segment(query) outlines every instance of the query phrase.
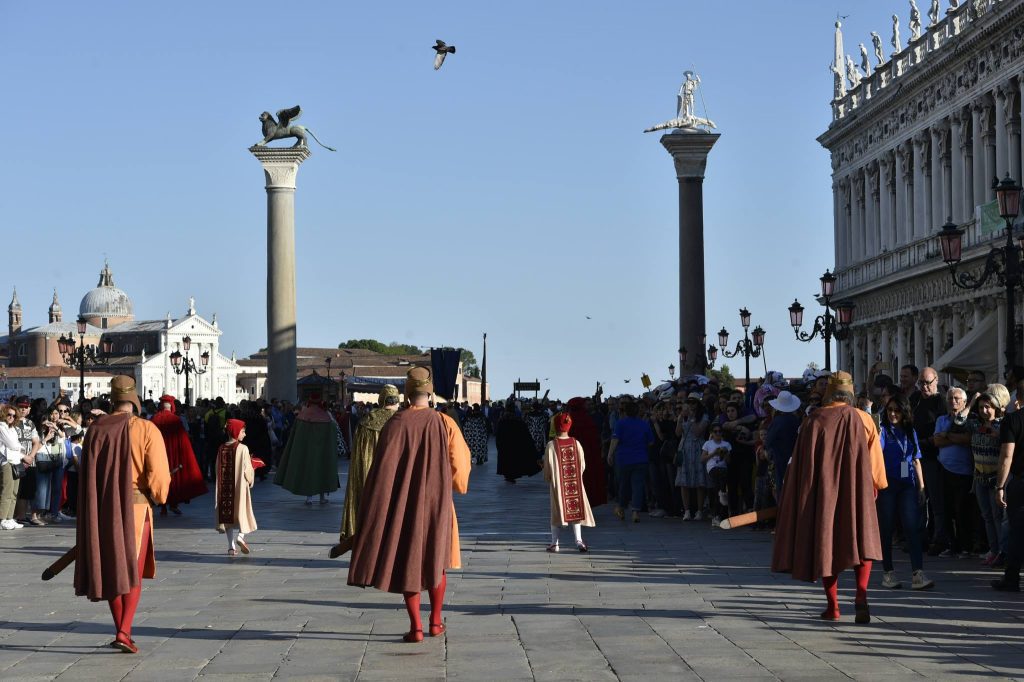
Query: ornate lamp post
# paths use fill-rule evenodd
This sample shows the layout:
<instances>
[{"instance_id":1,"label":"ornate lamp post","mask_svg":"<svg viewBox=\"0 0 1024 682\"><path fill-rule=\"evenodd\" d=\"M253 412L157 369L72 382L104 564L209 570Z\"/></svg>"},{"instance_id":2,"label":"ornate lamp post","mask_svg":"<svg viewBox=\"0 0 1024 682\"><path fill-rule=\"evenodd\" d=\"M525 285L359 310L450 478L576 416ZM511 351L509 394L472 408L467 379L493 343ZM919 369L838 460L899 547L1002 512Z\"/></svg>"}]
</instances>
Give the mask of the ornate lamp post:
<instances>
[{"instance_id":1,"label":"ornate lamp post","mask_svg":"<svg viewBox=\"0 0 1024 682\"><path fill-rule=\"evenodd\" d=\"M170 356L173 371L178 375L185 374L185 404L192 407L192 399L189 376L193 374L200 375L207 371L210 358L209 351L205 351L200 355L201 367L197 367L196 363L189 355L191 340L189 336L185 336L182 340L182 347L185 352L184 355L179 351L174 351Z\"/></svg>"},{"instance_id":2,"label":"ornate lamp post","mask_svg":"<svg viewBox=\"0 0 1024 682\"><path fill-rule=\"evenodd\" d=\"M668 367L669 374L670 376L670 380L674 382L675 374L675 369L676 369L674 364L670 364Z\"/></svg>"},{"instance_id":3,"label":"ornate lamp post","mask_svg":"<svg viewBox=\"0 0 1024 682\"><path fill-rule=\"evenodd\" d=\"M95 345L85 345L84 336L87 330L87 322L80 317L76 323L79 340L77 344L72 334L62 335L58 340L58 348L63 360L68 367L78 366L80 373L79 404L84 401L85 366L87 362L94 365L108 365L113 342L108 338L103 338L100 343L101 348L99 354Z\"/></svg>"},{"instance_id":4,"label":"ornate lamp post","mask_svg":"<svg viewBox=\"0 0 1024 682\"><path fill-rule=\"evenodd\" d=\"M751 336L748 332L751 320L751 314L744 306L739 312L745 338L737 342L735 349L731 353L727 350L729 335L728 331L723 327L717 336L723 357L732 358L742 354L745 360L745 387L750 384L750 357L761 357L763 350L765 331L759 326L754 329Z\"/></svg>"},{"instance_id":5,"label":"ornate lamp post","mask_svg":"<svg viewBox=\"0 0 1024 682\"><path fill-rule=\"evenodd\" d=\"M972 290L982 288L993 277L1005 288L1006 304L1006 325L1005 354L1007 370L1017 363L1017 349L1015 303L1016 290L1022 283L1022 251L1024 247L1024 234L1019 234L1020 246L1014 244L1013 224L1020 211L1021 187L1007 174L1001 182L993 181L1000 215L1005 221L1005 244L1001 247L993 247L987 255L983 271L977 276L970 272L957 272L962 255L962 238L965 231L950 221L944 225L939 234L943 260L949 267L955 287Z\"/></svg>"},{"instance_id":6,"label":"ornate lamp post","mask_svg":"<svg viewBox=\"0 0 1024 682\"><path fill-rule=\"evenodd\" d=\"M331 373L332 357L328 355L325 360L327 372L328 388L328 397L329 401L332 397L330 395L330 390L332 386L331 381Z\"/></svg>"},{"instance_id":7,"label":"ornate lamp post","mask_svg":"<svg viewBox=\"0 0 1024 682\"><path fill-rule=\"evenodd\" d=\"M815 318L813 328L810 333L803 332L799 329L802 325L804 308L797 299L789 308L790 322L798 341L809 342L819 337L825 340L825 369L831 372L831 340L834 336L838 340L844 339L852 322L855 304L851 301L842 301L832 304L831 300L834 294L834 287L837 277L827 270L820 279L822 304L825 309L825 313ZM835 317L830 310L834 307L837 313Z\"/></svg>"},{"instance_id":8,"label":"ornate lamp post","mask_svg":"<svg viewBox=\"0 0 1024 682\"><path fill-rule=\"evenodd\" d=\"M702 349L706 344L707 350L701 353L700 357L695 358L692 364L688 363L689 352L684 346L678 350L681 373L685 371L690 371L698 373L702 373L713 367L717 358L718 350L714 345L707 344L707 334L701 335L701 343Z\"/></svg>"}]
</instances>

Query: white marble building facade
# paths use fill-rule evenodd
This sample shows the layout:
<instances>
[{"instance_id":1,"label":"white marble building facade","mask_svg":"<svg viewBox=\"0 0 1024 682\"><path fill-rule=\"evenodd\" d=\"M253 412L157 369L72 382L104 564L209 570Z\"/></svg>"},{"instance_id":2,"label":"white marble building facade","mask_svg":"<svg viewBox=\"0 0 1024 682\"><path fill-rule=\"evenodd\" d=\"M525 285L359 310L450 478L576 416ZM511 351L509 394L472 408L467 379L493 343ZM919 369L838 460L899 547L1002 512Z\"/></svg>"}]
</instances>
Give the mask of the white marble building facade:
<instances>
[{"instance_id":1,"label":"white marble building facade","mask_svg":"<svg viewBox=\"0 0 1024 682\"><path fill-rule=\"evenodd\" d=\"M901 364L929 365L984 369L991 381L1001 377L1007 324L1003 289L994 278L980 290L957 289L941 256L936 234L949 219L965 229L962 269L979 272L990 249L1005 242L1002 220L992 221L988 205L995 200L992 179L1008 174L1020 183L1024 153L1022 94L1024 87L1024 0L972 0L928 17L920 35L882 61L868 58L868 72L850 62L836 70L832 125L818 140L831 154L833 175L836 299L850 298L857 306L849 335L839 343L839 367L852 371L860 387L867 378L868 368L879 358L894 376ZM836 54L841 56L843 35L837 21Z\"/></svg>"}]
</instances>

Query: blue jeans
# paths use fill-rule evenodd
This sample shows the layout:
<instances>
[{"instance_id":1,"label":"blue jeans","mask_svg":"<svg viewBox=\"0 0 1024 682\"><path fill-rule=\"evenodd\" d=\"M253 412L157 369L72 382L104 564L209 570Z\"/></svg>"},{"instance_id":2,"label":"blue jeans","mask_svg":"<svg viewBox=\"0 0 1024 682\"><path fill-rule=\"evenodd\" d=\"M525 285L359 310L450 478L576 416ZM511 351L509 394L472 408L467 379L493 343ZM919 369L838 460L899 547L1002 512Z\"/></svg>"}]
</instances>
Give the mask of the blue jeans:
<instances>
[{"instance_id":1,"label":"blue jeans","mask_svg":"<svg viewBox=\"0 0 1024 682\"><path fill-rule=\"evenodd\" d=\"M64 461L62 457L58 462L59 466L48 472L44 473L36 472L36 488L33 500L32 511L45 512L57 513L53 510L59 511L60 499L61 499L64 474ZM57 499L55 504L53 498Z\"/></svg>"},{"instance_id":2,"label":"blue jeans","mask_svg":"<svg viewBox=\"0 0 1024 682\"><path fill-rule=\"evenodd\" d=\"M923 565L921 533L921 524L917 492L915 484L911 480L895 479L889 481L889 487L879 490L876 505L882 549L883 567L885 571L893 571L892 540L894 525L897 514L899 514L909 550L912 571L920 570Z\"/></svg>"},{"instance_id":3,"label":"blue jeans","mask_svg":"<svg viewBox=\"0 0 1024 682\"><path fill-rule=\"evenodd\" d=\"M990 552L997 554L1005 549L1001 543L1003 515L1003 508L997 503L994 487L994 475L984 478L975 477L974 482L974 489L983 522Z\"/></svg>"},{"instance_id":4,"label":"blue jeans","mask_svg":"<svg viewBox=\"0 0 1024 682\"><path fill-rule=\"evenodd\" d=\"M639 511L643 507L646 497L646 476L648 465L646 462L618 465L616 474L618 479L619 489L618 505L624 509L628 506L635 511Z\"/></svg>"}]
</instances>

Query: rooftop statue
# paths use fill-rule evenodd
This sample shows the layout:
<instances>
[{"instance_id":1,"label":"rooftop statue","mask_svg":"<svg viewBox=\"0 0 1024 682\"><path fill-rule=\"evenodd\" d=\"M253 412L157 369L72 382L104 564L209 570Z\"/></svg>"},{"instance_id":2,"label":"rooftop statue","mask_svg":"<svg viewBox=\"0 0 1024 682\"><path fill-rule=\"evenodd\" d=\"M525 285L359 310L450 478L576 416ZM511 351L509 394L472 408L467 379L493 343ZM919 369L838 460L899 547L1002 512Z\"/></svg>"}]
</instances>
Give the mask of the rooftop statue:
<instances>
[{"instance_id":1,"label":"rooftop statue","mask_svg":"<svg viewBox=\"0 0 1024 682\"><path fill-rule=\"evenodd\" d=\"M717 127L713 122L706 118L696 116L694 105L694 93L701 83L700 77L694 71L686 70L684 74L684 80L680 87L677 97L677 117L671 120L644 130L645 133L672 128L696 130L700 128L712 129Z\"/></svg>"},{"instance_id":2,"label":"rooftop statue","mask_svg":"<svg viewBox=\"0 0 1024 682\"><path fill-rule=\"evenodd\" d=\"M921 14L916 4L915 0L909 0L911 11L909 26L910 32L910 43L920 38L921 34Z\"/></svg>"},{"instance_id":3,"label":"rooftop statue","mask_svg":"<svg viewBox=\"0 0 1024 682\"><path fill-rule=\"evenodd\" d=\"M934 26L938 23L939 19L940 9L940 4L939 0L931 0L931 6L929 12L928 11L930 21L929 26Z\"/></svg>"},{"instance_id":4,"label":"rooftop statue","mask_svg":"<svg viewBox=\"0 0 1024 682\"><path fill-rule=\"evenodd\" d=\"M858 44L861 57L861 68L863 71L865 77L870 76L871 70L870 60L867 49L863 43Z\"/></svg>"},{"instance_id":5,"label":"rooftop statue","mask_svg":"<svg viewBox=\"0 0 1024 682\"><path fill-rule=\"evenodd\" d=\"M846 75L850 85L851 90L856 88L860 85L861 77L860 73L852 58L848 55L846 58Z\"/></svg>"},{"instance_id":6,"label":"rooftop statue","mask_svg":"<svg viewBox=\"0 0 1024 682\"><path fill-rule=\"evenodd\" d=\"M871 38L875 57L877 61L877 65L881 65L885 61L883 51L881 39L877 32L871 31Z\"/></svg>"},{"instance_id":7,"label":"rooftop statue","mask_svg":"<svg viewBox=\"0 0 1024 682\"><path fill-rule=\"evenodd\" d=\"M295 138L296 142L292 147L306 147L306 133L308 132L319 145L330 151L336 151L336 149L322 144L312 131L300 125L289 126L290 122L299 118L301 114L301 107L297 105L291 108L279 110L277 114L277 120L267 111L262 112L259 117L262 124L263 139L254 146L266 146L268 142L281 139Z\"/></svg>"},{"instance_id":8,"label":"rooftop statue","mask_svg":"<svg viewBox=\"0 0 1024 682\"><path fill-rule=\"evenodd\" d=\"M899 28L899 18L896 14L892 15L893 27L891 42L894 49L894 54L901 52L902 50Z\"/></svg>"}]
</instances>

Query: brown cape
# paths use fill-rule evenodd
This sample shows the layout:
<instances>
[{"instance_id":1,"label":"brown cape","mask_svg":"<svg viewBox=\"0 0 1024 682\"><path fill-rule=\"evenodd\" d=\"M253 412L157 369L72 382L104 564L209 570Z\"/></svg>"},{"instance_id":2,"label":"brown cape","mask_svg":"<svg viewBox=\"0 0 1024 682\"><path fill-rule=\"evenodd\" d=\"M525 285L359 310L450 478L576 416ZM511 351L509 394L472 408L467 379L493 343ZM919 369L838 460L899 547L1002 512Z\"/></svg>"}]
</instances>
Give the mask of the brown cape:
<instances>
[{"instance_id":1,"label":"brown cape","mask_svg":"<svg viewBox=\"0 0 1024 682\"><path fill-rule=\"evenodd\" d=\"M141 581L138 573L134 508L133 464L129 436L129 415L120 413L102 417L90 427L85 438L80 466L76 537L78 550L74 580L75 593L93 601L106 600L129 592Z\"/></svg>"},{"instance_id":2,"label":"brown cape","mask_svg":"<svg viewBox=\"0 0 1024 682\"><path fill-rule=\"evenodd\" d=\"M880 559L882 555L874 495L876 480L873 476L873 448L877 448L877 438L870 443L864 420L855 408L845 405L833 405L816 410L804 420L786 475L778 512L771 568L774 572L789 572L797 580L814 581L823 576L834 576L867 560ZM885 487L884 475L879 487Z\"/></svg>"},{"instance_id":3,"label":"brown cape","mask_svg":"<svg viewBox=\"0 0 1024 682\"><path fill-rule=\"evenodd\" d=\"M361 587L370 586L392 593L419 592L436 587L451 563L453 524L452 471L448 451L448 435L443 416L431 409L407 409L397 413L387 421L381 431L370 469L365 482L357 519L357 533L348 576L348 584Z\"/></svg>"}]
</instances>

